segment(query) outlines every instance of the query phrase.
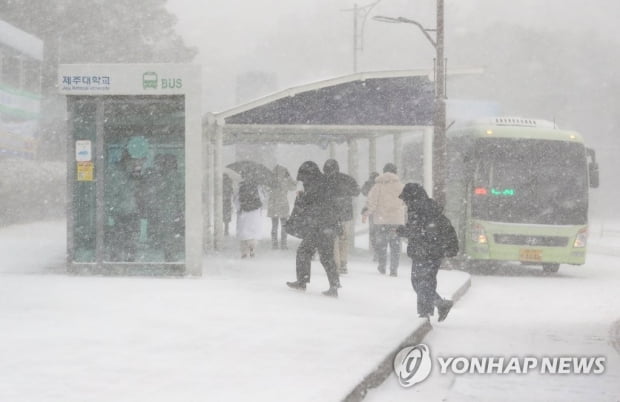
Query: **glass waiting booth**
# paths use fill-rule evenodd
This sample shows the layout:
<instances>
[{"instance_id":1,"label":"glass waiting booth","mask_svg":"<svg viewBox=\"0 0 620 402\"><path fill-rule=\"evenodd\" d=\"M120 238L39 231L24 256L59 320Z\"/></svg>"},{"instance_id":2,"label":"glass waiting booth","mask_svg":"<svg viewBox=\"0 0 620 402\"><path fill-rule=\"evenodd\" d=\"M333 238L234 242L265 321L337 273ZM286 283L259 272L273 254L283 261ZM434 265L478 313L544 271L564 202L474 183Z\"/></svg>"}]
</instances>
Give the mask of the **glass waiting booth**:
<instances>
[{"instance_id":1,"label":"glass waiting booth","mask_svg":"<svg viewBox=\"0 0 620 402\"><path fill-rule=\"evenodd\" d=\"M68 123L68 186L67 249L68 267L71 272L136 275L183 274L200 275L202 254L201 171L200 69L193 65L62 65L59 74L61 92L67 95Z\"/></svg>"}]
</instances>

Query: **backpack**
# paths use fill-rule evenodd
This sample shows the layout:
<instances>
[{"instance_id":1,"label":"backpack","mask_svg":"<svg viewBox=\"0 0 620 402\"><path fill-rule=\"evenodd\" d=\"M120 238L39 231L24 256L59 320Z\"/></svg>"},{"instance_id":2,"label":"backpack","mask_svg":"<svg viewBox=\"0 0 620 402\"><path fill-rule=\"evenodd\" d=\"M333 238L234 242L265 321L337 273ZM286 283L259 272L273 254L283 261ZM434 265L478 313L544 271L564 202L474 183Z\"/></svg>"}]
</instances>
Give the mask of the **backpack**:
<instances>
[{"instance_id":1,"label":"backpack","mask_svg":"<svg viewBox=\"0 0 620 402\"><path fill-rule=\"evenodd\" d=\"M243 181L239 187L239 203L241 211L247 212L255 210L262 207L262 202L261 202L258 190L258 186L254 183L246 181Z\"/></svg>"},{"instance_id":2,"label":"backpack","mask_svg":"<svg viewBox=\"0 0 620 402\"><path fill-rule=\"evenodd\" d=\"M430 222L423 224L424 230L417 236L410 238L407 250L408 256L415 259L431 259L435 260L448 257L453 257L457 255L459 250L458 238L455 230L448 218L444 214L439 214Z\"/></svg>"},{"instance_id":3,"label":"backpack","mask_svg":"<svg viewBox=\"0 0 620 402\"><path fill-rule=\"evenodd\" d=\"M458 254L459 248L459 244L457 234L453 226L450 221L446 216L442 214L439 219L440 235L441 246L443 250L443 257L454 257Z\"/></svg>"},{"instance_id":4,"label":"backpack","mask_svg":"<svg viewBox=\"0 0 620 402\"><path fill-rule=\"evenodd\" d=\"M295 200L293 208L290 215L287 219L284 225L284 229L286 233L292 236L302 239L306 236L309 226L309 217L308 217L304 207L303 197L303 193L297 196Z\"/></svg>"}]
</instances>

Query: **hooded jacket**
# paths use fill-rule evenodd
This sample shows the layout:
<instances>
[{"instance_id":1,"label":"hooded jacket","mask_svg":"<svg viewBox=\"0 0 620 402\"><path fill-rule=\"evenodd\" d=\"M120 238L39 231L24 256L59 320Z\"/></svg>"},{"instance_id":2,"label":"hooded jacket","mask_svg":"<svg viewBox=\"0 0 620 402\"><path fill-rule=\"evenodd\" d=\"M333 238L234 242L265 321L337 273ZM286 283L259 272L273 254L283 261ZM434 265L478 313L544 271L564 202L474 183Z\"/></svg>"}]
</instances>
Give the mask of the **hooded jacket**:
<instances>
[{"instance_id":1,"label":"hooded jacket","mask_svg":"<svg viewBox=\"0 0 620 402\"><path fill-rule=\"evenodd\" d=\"M458 250L458 241L456 234L450 222L442 213L442 209L437 202L429 197L423 187L416 183L407 183L399 197L407 204L407 226L401 226L398 230L399 235L408 239L407 253L410 258L419 260L430 259L440 259L448 255L453 256Z\"/></svg>"},{"instance_id":2,"label":"hooded jacket","mask_svg":"<svg viewBox=\"0 0 620 402\"><path fill-rule=\"evenodd\" d=\"M342 173L340 173L338 163L335 159L330 159L325 162L323 171L326 176L326 180L330 190L334 194L336 205L336 213L338 220L342 222L353 220L353 202L352 197L358 196L360 194L360 190L359 186L353 177Z\"/></svg>"},{"instance_id":3,"label":"hooded jacket","mask_svg":"<svg viewBox=\"0 0 620 402\"><path fill-rule=\"evenodd\" d=\"M403 202L399 197L403 189L403 185L397 175L391 172L387 172L380 175L375 179L375 183L368 194L366 215L372 215L374 220L374 224L379 225L389 224L390 225L403 225L405 221L405 206Z\"/></svg>"},{"instance_id":4,"label":"hooded jacket","mask_svg":"<svg viewBox=\"0 0 620 402\"><path fill-rule=\"evenodd\" d=\"M321 172L317 164L311 161L306 161L300 166L297 176L297 180L303 183L304 190L298 197L296 203L299 207L307 230L315 231L318 230L335 234L339 224L336 212L336 208L335 197L327 182L325 175Z\"/></svg>"}]
</instances>

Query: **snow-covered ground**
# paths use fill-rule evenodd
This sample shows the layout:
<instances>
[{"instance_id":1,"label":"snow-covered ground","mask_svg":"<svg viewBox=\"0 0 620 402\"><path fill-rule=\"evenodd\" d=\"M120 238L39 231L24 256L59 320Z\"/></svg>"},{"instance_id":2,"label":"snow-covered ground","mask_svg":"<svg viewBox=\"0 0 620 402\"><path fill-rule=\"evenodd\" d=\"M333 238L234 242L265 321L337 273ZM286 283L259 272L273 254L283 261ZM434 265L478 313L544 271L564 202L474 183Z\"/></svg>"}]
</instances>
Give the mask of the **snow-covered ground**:
<instances>
[{"instance_id":1,"label":"snow-covered ground","mask_svg":"<svg viewBox=\"0 0 620 402\"><path fill-rule=\"evenodd\" d=\"M402 388L392 375L383 385L369 392L366 402L427 401L601 401L620 402L620 262L620 224L591 225L590 248L586 265L577 267L562 266L558 274L553 276L543 276L539 268L507 265L491 275L473 275L471 289L458 305L458 314L451 315L441 327L429 333L424 342L429 345L433 356L458 356L473 357L496 356L503 357L604 356L607 360L605 373L584 375L566 374L556 375L544 374L534 371L524 375L439 374L436 366L428 380L411 388Z\"/></svg>"},{"instance_id":2,"label":"snow-covered ground","mask_svg":"<svg viewBox=\"0 0 620 402\"><path fill-rule=\"evenodd\" d=\"M40 222L0 228L0 401L14 402L81 401L103 402L116 401L339 401L396 346L421 323L415 311L415 296L409 282L409 260L403 255L399 278L378 275L374 263L355 256L349 266L350 274L343 277L340 298L336 300L320 295L328 284L319 261L313 263L313 279L306 293L289 290L284 281L294 279L294 244L289 251L260 249L256 260L239 260L234 244L230 244L229 252L205 257L203 278L84 277L64 274L65 236L64 222ZM449 296L470 278L466 273L442 270L439 281L441 294ZM449 318L455 320L466 313L458 304ZM443 323L434 326L442 332Z\"/></svg>"},{"instance_id":3,"label":"snow-covered ground","mask_svg":"<svg viewBox=\"0 0 620 402\"><path fill-rule=\"evenodd\" d=\"M612 221L610 222L597 222L590 224L589 231L589 252L607 255L620 256L620 222Z\"/></svg>"}]
</instances>

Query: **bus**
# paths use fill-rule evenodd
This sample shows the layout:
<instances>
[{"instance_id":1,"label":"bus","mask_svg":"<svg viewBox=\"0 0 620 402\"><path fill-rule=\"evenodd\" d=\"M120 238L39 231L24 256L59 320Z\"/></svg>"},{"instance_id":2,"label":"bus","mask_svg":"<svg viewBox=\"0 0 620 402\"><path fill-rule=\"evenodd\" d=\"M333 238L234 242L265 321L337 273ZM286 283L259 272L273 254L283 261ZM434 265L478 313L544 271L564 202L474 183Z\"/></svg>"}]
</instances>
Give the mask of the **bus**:
<instances>
[{"instance_id":1,"label":"bus","mask_svg":"<svg viewBox=\"0 0 620 402\"><path fill-rule=\"evenodd\" d=\"M498 117L473 121L449 128L447 136L448 169L445 212L455 227L459 236L461 261L467 265L484 265L489 262L511 261L540 266L547 273L556 273L561 264L581 265L585 263L588 232L588 195L590 187L598 187L598 168L594 151L585 147L582 135L574 131L560 129L552 122L528 118ZM402 153L405 175L420 166L421 145L413 143Z\"/></svg>"},{"instance_id":2,"label":"bus","mask_svg":"<svg viewBox=\"0 0 620 402\"><path fill-rule=\"evenodd\" d=\"M0 158L9 157L18 157L28 159L35 159L37 147L41 98L41 72L43 57L43 41L36 37L0 19Z\"/></svg>"}]
</instances>

